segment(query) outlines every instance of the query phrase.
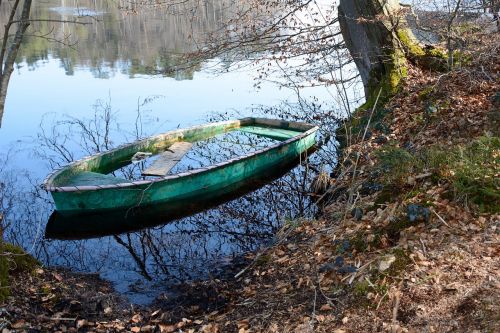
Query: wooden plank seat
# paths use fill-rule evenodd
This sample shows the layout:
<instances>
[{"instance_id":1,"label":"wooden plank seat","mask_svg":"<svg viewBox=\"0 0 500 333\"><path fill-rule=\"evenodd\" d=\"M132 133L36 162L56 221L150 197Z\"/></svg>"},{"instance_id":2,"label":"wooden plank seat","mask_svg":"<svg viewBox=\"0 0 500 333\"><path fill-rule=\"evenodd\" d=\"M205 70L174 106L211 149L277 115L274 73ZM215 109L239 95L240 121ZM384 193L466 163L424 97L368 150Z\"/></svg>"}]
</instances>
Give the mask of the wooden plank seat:
<instances>
[{"instance_id":1,"label":"wooden plank seat","mask_svg":"<svg viewBox=\"0 0 500 333\"><path fill-rule=\"evenodd\" d=\"M293 130L285 129L274 128L270 128L254 126L247 126L239 129L239 131L244 132L250 133L269 138L281 141L287 140L301 133L297 131Z\"/></svg>"},{"instance_id":2,"label":"wooden plank seat","mask_svg":"<svg viewBox=\"0 0 500 333\"><path fill-rule=\"evenodd\" d=\"M142 171L142 176L166 176L168 173L182 158L191 148L193 144L189 142L176 142L170 146L167 150L159 154L158 157L149 167Z\"/></svg>"}]
</instances>

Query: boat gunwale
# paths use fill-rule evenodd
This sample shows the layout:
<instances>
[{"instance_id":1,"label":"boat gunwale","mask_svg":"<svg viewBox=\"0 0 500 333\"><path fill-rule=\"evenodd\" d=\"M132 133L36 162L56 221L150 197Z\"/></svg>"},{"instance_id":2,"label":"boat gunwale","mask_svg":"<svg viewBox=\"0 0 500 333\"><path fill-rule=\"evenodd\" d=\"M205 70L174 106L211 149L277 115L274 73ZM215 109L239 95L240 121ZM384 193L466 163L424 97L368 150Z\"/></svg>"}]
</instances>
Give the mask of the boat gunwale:
<instances>
[{"instance_id":1,"label":"boat gunwale","mask_svg":"<svg viewBox=\"0 0 500 333\"><path fill-rule=\"evenodd\" d=\"M50 192L80 192L134 187L156 183L189 176L195 174L212 171L251 157L262 154L268 151L284 146L301 139L317 131L319 127L308 123L300 122L287 121L275 119L251 117L193 126L187 128L174 130L121 145L116 148L81 158L55 170L46 177L43 183L44 189ZM258 124L258 121L279 121L312 127L301 133L286 140L256 151L208 166L195 169L188 171L153 179L128 182L114 184L96 185L68 186L54 186L50 184L60 172L73 166L94 158L137 144L155 137L167 135L177 132L181 133L185 131L208 126L206 127L228 124L238 123L243 124L252 121L247 125Z\"/></svg>"}]
</instances>

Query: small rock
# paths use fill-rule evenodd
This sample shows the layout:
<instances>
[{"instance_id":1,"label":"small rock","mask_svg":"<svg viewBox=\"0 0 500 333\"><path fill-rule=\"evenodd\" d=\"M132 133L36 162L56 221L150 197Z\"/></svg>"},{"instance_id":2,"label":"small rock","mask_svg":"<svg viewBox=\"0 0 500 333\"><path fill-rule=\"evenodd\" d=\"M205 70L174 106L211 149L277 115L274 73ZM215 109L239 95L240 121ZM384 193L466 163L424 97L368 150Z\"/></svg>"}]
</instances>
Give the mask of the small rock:
<instances>
[{"instance_id":1,"label":"small rock","mask_svg":"<svg viewBox=\"0 0 500 333\"><path fill-rule=\"evenodd\" d=\"M424 221L426 224L429 220L430 216L430 212L429 208L425 207L415 204L411 204L407 206L407 214L408 220L412 223L419 221Z\"/></svg>"},{"instance_id":2,"label":"small rock","mask_svg":"<svg viewBox=\"0 0 500 333\"><path fill-rule=\"evenodd\" d=\"M337 256L335 259L334 263L327 263L320 266L319 271L321 273L333 271L344 274L351 273L355 272L357 269L353 266L350 265L344 266L344 258L341 256Z\"/></svg>"},{"instance_id":3,"label":"small rock","mask_svg":"<svg viewBox=\"0 0 500 333\"><path fill-rule=\"evenodd\" d=\"M335 258L335 262L334 265L338 267L342 267L344 264L344 258L342 256L338 256Z\"/></svg>"},{"instance_id":4,"label":"small rock","mask_svg":"<svg viewBox=\"0 0 500 333\"><path fill-rule=\"evenodd\" d=\"M429 105L425 108L425 112L428 114L433 114L437 112L438 110L436 106L434 105Z\"/></svg>"},{"instance_id":5,"label":"small rock","mask_svg":"<svg viewBox=\"0 0 500 333\"><path fill-rule=\"evenodd\" d=\"M374 143L381 144L381 145L387 143L388 141L387 137L386 137L382 135L378 136L374 139Z\"/></svg>"},{"instance_id":6,"label":"small rock","mask_svg":"<svg viewBox=\"0 0 500 333\"><path fill-rule=\"evenodd\" d=\"M388 255L386 256L385 256L380 260L378 268L379 272L382 272L390 268L392 264L396 261L396 257L393 255Z\"/></svg>"},{"instance_id":7,"label":"small rock","mask_svg":"<svg viewBox=\"0 0 500 333\"><path fill-rule=\"evenodd\" d=\"M348 266L344 266L337 269L337 272L340 273L346 274L353 273L357 271L357 268L351 265L346 265Z\"/></svg>"},{"instance_id":8,"label":"small rock","mask_svg":"<svg viewBox=\"0 0 500 333\"><path fill-rule=\"evenodd\" d=\"M370 195L379 191L383 189L383 185L382 184L366 182L361 185L360 192L361 195Z\"/></svg>"},{"instance_id":9,"label":"small rock","mask_svg":"<svg viewBox=\"0 0 500 333\"><path fill-rule=\"evenodd\" d=\"M355 207L355 208L351 210L351 216L355 218L356 221L360 221L363 216L363 210L361 208L357 207Z\"/></svg>"},{"instance_id":10,"label":"small rock","mask_svg":"<svg viewBox=\"0 0 500 333\"><path fill-rule=\"evenodd\" d=\"M333 271L338 267L335 264L331 263L326 263L321 265L318 270L319 273L323 273Z\"/></svg>"},{"instance_id":11,"label":"small rock","mask_svg":"<svg viewBox=\"0 0 500 333\"><path fill-rule=\"evenodd\" d=\"M389 134L390 133L390 129L385 123L379 122L374 125L374 127L375 129L385 134Z\"/></svg>"},{"instance_id":12,"label":"small rock","mask_svg":"<svg viewBox=\"0 0 500 333\"><path fill-rule=\"evenodd\" d=\"M416 152L416 148L414 144L411 142L409 141L402 143L401 147L410 153L414 153Z\"/></svg>"}]
</instances>

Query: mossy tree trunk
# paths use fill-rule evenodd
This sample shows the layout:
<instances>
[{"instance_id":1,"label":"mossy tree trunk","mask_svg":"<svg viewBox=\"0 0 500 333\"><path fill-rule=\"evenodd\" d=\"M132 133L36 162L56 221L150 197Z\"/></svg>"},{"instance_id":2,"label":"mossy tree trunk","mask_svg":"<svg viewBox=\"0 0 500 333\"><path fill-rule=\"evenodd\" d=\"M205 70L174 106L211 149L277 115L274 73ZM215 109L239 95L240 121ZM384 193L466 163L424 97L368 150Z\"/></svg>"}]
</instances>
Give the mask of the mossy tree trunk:
<instances>
[{"instance_id":1,"label":"mossy tree trunk","mask_svg":"<svg viewBox=\"0 0 500 333\"><path fill-rule=\"evenodd\" d=\"M423 68L434 71L444 71L449 70L446 52L432 46L421 47L407 24L405 17L409 7L402 8L398 0L340 0L338 11L340 27L347 47L359 71L365 90L366 103L360 108L365 110L372 107L380 90L381 92L379 106L389 97L397 92L402 79L407 76L407 60Z\"/></svg>"},{"instance_id":2,"label":"mossy tree trunk","mask_svg":"<svg viewBox=\"0 0 500 333\"><path fill-rule=\"evenodd\" d=\"M341 29L346 45L350 52L358 69L364 85L367 103L373 103L381 87L383 96L387 96L396 92L402 78L406 76L406 61L404 49L398 38L397 32L400 19L400 6L398 0L340 0L338 13Z\"/></svg>"}]
</instances>

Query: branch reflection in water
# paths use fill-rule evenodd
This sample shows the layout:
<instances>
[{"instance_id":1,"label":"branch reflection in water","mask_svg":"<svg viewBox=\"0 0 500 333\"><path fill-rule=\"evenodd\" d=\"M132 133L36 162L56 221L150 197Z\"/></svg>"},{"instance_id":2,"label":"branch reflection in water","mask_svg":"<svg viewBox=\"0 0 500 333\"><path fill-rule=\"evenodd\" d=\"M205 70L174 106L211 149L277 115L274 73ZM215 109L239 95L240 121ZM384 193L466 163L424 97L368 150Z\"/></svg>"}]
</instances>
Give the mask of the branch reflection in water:
<instances>
[{"instance_id":1,"label":"branch reflection in water","mask_svg":"<svg viewBox=\"0 0 500 333\"><path fill-rule=\"evenodd\" d=\"M158 289L167 289L173 283L206 277L219 271L234 257L254 250L272 239L284 221L304 216L313 216L315 212L314 200L308 195L310 184L325 162L332 160L336 148L330 142L308 159L309 164L303 164L253 192L221 204L214 208L161 225L170 219L161 216L161 206L130 212L129 218L134 224L138 221L151 228L133 232L115 231L122 234L94 239L66 241L44 239L37 243L33 253L48 265L58 265L84 271L99 271L103 277L115 282L118 291L129 292L131 281L140 281L132 295L138 302L150 292L156 294ZM137 124L133 133L122 133L115 113L108 102L96 102L94 118L88 119L63 118L42 125L37 142L43 147L37 149L36 157L44 160L52 167L63 165L82 156L105 150L138 137L149 136L140 129L149 127L147 115L141 109L148 104L141 101L138 108ZM214 163L256 150L270 144L273 140L246 133L230 133L198 143L172 172L180 172ZM16 243L24 244L35 239L40 226L40 219L47 218L53 208L49 196L34 186L31 195L18 195L16 200L26 199L26 203L15 214L24 218L9 219L17 222L10 227L10 235L19 237L21 229L26 229L23 237L16 239ZM294 107L253 110L253 112L275 117L280 114L290 120L313 121L313 117L322 120L323 132L330 132L337 118L331 113L322 111L320 107L308 104L309 110L315 109L315 115L308 114L305 119L293 114ZM132 178L140 177L140 163L121 169L121 176ZM73 226L84 225L85 220L65 221L69 233ZM207 120L212 121L238 117L238 115L216 115ZM102 215L100 221L111 220L110 216ZM120 212L118 223L122 223L124 214ZM83 237L74 232L69 238ZM250 189L263 185L256 182ZM329 141L320 136L319 141ZM137 279L138 272L144 279ZM270 178L278 176L270 172Z\"/></svg>"}]
</instances>

